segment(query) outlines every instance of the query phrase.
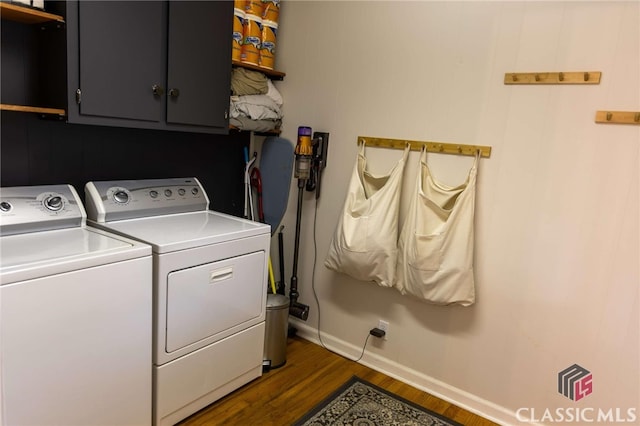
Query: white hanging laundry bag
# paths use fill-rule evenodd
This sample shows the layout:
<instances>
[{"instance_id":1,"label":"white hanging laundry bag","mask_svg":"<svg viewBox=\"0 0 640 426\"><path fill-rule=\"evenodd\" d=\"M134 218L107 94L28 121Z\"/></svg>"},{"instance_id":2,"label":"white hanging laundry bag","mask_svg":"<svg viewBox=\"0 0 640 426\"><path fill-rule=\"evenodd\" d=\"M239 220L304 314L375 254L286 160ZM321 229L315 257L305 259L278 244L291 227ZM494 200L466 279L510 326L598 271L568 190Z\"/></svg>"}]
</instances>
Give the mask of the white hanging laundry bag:
<instances>
[{"instance_id":1,"label":"white hanging laundry bag","mask_svg":"<svg viewBox=\"0 0 640 426\"><path fill-rule=\"evenodd\" d=\"M430 303L443 305L454 304L466 306L475 303L475 290L473 264L474 248L474 212L478 153L464 183L455 187L451 187L434 180L426 161L426 151L423 147L418 168L415 194L410 201L410 206L402 228L398 244L398 260L396 281L394 285L402 294L410 294Z\"/></svg>"},{"instance_id":2,"label":"white hanging laundry bag","mask_svg":"<svg viewBox=\"0 0 640 426\"><path fill-rule=\"evenodd\" d=\"M365 145L361 144L350 182L342 213L340 217L324 263L327 268L343 273L361 281L373 281L381 286L391 287L394 281L397 257L398 219L401 187L404 168L410 149L409 145L405 148L403 156L386 175L376 176L368 172L365 154Z\"/></svg>"}]
</instances>

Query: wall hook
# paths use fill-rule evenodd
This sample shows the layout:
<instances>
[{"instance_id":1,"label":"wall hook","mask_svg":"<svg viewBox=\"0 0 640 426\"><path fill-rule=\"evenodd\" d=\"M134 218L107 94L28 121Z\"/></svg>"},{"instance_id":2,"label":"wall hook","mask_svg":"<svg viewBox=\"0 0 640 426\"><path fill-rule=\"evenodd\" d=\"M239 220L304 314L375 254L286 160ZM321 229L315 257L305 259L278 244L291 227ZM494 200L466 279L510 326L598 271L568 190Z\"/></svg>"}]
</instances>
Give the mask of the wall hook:
<instances>
[{"instance_id":1,"label":"wall hook","mask_svg":"<svg viewBox=\"0 0 640 426\"><path fill-rule=\"evenodd\" d=\"M639 112L635 114L634 119L635 122L640 122L640 112Z\"/></svg>"},{"instance_id":2,"label":"wall hook","mask_svg":"<svg viewBox=\"0 0 640 426\"><path fill-rule=\"evenodd\" d=\"M589 77L590 77L588 72L585 72L584 75L584 81L589 81Z\"/></svg>"},{"instance_id":3,"label":"wall hook","mask_svg":"<svg viewBox=\"0 0 640 426\"><path fill-rule=\"evenodd\" d=\"M565 73L561 72L559 74L559 81L564 81L564 74Z\"/></svg>"},{"instance_id":4,"label":"wall hook","mask_svg":"<svg viewBox=\"0 0 640 426\"><path fill-rule=\"evenodd\" d=\"M606 116L606 120L609 121L612 119L612 114L611 112L607 112Z\"/></svg>"},{"instance_id":5,"label":"wall hook","mask_svg":"<svg viewBox=\"0 0 640 426\"><path fill-rule=\"evenodd\" d=\"M540 78L538 74L535 74L535 81L540 81Z\"/></svg>"},{"instance_id":6,"label":"wall hook","mask_svg":"<svg viewBox=\"0 0 640 426\"><path fill-rule=\"evenodd\" d=\"M513 74L512 76L512 80L515 82L519 81L518 80L517 76L515 75L517 74Z\"/></svg>"}]
</instances>

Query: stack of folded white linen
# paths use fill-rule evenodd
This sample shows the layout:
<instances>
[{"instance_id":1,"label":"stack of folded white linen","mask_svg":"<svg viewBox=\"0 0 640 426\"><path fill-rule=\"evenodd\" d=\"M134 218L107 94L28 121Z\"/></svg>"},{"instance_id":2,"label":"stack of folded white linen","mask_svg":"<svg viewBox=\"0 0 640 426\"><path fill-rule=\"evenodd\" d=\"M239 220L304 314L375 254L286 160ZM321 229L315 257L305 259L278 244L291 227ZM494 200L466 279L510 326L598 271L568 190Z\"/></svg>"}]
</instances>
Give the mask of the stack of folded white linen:
<instances>
[{"instance_id":1,"label":"stack of folded white linen","mask_svg":"<svg viewBox=\"0 0 640 426\"><path fill-rule=\"evenodd\" d=\"M279 130L283 116L282 109L283 101L282 97L271 80L263 73L243 68L234 68L231 81L230 116L230 125L241 130L246 130L263 132Z\"/></svg>"}]
</instances>

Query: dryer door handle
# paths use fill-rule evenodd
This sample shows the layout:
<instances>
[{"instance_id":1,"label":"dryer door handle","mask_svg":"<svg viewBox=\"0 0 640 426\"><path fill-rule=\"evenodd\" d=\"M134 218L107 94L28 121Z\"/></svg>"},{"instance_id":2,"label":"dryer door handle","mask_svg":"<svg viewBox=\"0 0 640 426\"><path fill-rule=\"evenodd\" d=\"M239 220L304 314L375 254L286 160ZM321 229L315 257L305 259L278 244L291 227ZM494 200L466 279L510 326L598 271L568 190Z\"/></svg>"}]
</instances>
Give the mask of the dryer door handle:
<instances>
[{"instance_id":1,"label":"dryer door handle","mask_svg":"<svg viewBox=\"0 0 640 426\"><path fill-rule=\"evenodd\" d=\"M222 281L230 279L233 277L233 267L226 267L228 268L224 268L210 272L210 276L209 283L213 284Z\"/></svg>"}]
</instances>

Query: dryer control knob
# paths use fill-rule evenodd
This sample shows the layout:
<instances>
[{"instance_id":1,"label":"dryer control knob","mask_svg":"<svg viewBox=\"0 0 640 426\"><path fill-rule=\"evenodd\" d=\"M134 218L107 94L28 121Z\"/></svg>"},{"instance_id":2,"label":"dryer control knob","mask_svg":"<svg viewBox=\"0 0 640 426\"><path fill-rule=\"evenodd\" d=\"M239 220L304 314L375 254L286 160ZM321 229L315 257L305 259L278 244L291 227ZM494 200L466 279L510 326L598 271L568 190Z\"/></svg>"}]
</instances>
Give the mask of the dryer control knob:
<instances>
[{"instance_id":1,"label":"dryer control knob","mask_svg":"<svg viewBox=\"0 0 640 426\"><path fill-rule=\"evenodd\" d=\"M151 190L149 194L151 198L155 198L154 199L158 197L158 192L155 190Z\"/></svg>"},{"instance_id":2,"label":"dryer control knob","mask_svg":"<svg viewBox=\"0 0 640 426\"><path fill-rule=\"evenodd\" d=\"M47 197L44 201L44 206L49 210L54 212L59 211L63 208L64 204L64 203L61 197L56 195L54 195Z\"/></svg>"},{"instance_id":3,"label":"dryer control knob","mask_svg":"<svg viewBox=\"0 0 640 426\"><path fill-rule=\"evenodd\" d=\"M4 212L7 212L11 210L12 206L9 202L3 201L4 202L0 202L0 210Z\"/></svg>"},{"instance_id":4,"label":"dryer control knob","mask_svg":"<svg viewBox=\"0 0 640 426\"><path fill-rule=\"evenodd\" d=\"M124 204L128 202L129 200L129 196L126 191L119 190L121 191L117 191L113 194L113 198L116 203Z\"/></svg>"}]
</instances>

